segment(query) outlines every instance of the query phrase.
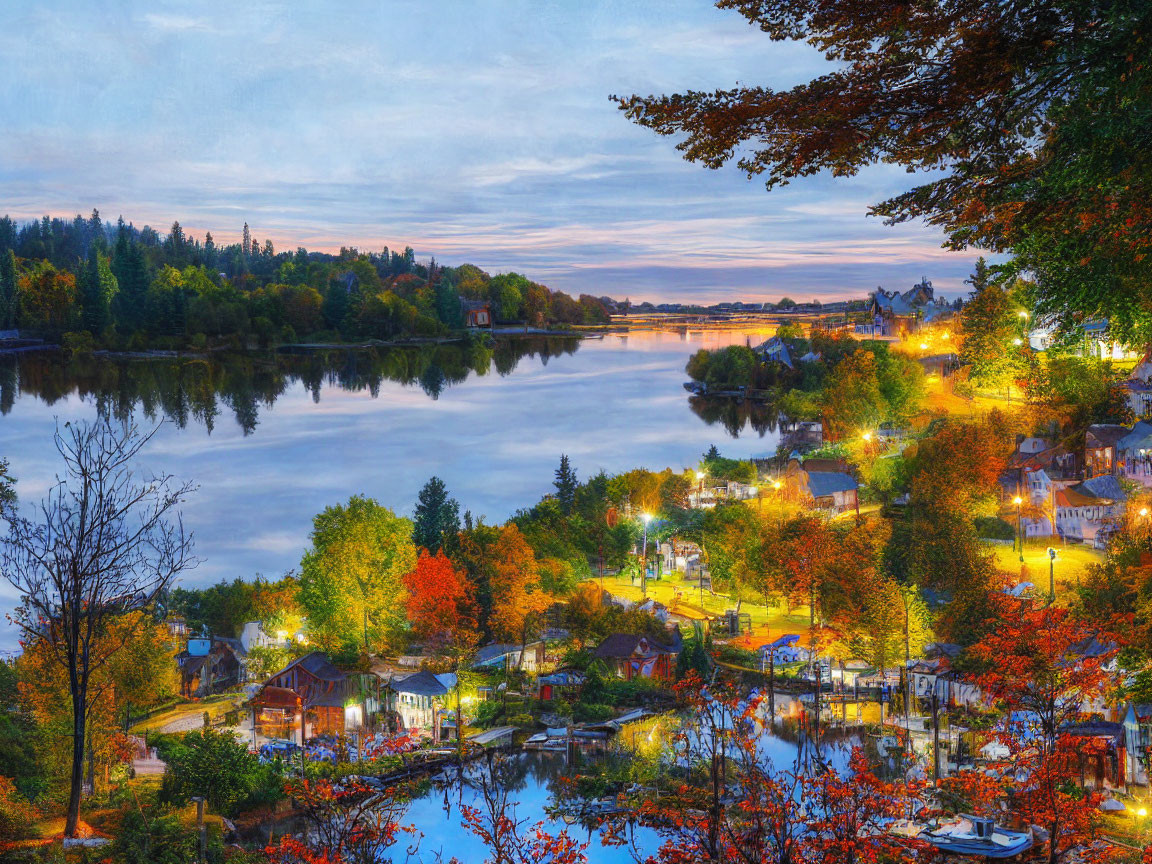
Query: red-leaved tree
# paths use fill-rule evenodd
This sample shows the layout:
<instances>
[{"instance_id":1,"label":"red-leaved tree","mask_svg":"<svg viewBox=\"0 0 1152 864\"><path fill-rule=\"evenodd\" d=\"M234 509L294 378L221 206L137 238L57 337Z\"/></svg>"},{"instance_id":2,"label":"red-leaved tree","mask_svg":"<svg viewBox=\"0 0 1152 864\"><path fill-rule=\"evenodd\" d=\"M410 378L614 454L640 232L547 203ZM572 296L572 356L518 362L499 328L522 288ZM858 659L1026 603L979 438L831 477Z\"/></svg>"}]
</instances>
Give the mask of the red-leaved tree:
<instances>
[{"instance_id":1,"label":"red-leaved tree","mask_svg":"<svg viewBox=\"0 0 1152 864\"><path fill-rule=\"evenodd\" d=\"M466 575L455 567L441 550L434 555L421 550L415 569L403 577L408 594L406 605L407 613L414 635L419 639L442 649L467 649L475 643L477 629L473 592Z\"/></svg>"}]
</instances>

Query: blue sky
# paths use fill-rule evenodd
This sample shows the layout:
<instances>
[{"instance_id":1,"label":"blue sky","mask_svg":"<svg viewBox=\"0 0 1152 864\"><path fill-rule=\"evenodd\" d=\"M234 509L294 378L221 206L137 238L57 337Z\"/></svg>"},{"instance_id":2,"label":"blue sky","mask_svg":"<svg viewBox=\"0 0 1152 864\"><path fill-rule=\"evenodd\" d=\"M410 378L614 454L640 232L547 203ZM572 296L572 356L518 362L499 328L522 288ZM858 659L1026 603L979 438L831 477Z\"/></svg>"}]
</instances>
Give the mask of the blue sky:
<instances>
[{"instance_id":1,"label":"blue sky","mask_svg":"<svg viewBox=\"0 0 1152 864\"><path fill-rule=\"evenodd\" d=\"M608 95L729 87L740 81L787 87L820 73L825 62L807 46L773 43L738 16L699 0L421 0L162 2L155 0L6 0L0 7L0 118L0 211L24 218L99 210L163 229L175 218L194 233L235 240L246 220L258 239L319 249L413 245L418 255L454 264L470 261L492 272L517 270L562 290L646 299L702 300L861 296L876 285L904 289L925 274L949 295L960 292L975 255L944 252L939 233L919 224L890 228L865 215L867 205L905 187L913 179L896 167L879 167L847 182L816 176L772 193L731 167L715 172L681 161L672 143L626 121Z\"/></svg>"}]
</instances>

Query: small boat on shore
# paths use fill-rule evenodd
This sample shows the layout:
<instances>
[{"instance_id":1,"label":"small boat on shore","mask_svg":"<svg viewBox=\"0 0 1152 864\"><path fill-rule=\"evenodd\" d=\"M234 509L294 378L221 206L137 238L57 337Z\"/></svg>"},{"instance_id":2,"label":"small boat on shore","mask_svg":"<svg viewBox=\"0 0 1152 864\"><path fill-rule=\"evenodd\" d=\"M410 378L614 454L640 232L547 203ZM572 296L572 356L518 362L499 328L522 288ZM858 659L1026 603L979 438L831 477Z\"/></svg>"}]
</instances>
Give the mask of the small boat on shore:
<instances>
[{"instance_id":1,"label":"small boat on shore","mask_svg":"<svg viewBox=\"0 0 1152 864\"><path fill-rule=\"evenodd\" d=\"M927 842L943 853L957 855L981 856L987 858L1001 859L1014 857L1028 850L1034 844L1030 832L1011 831L996 825L993 819L961 814L950 820L931 823L918 823L908 820L900 820L888 828L890 833Z\"/></svg>"}]
</instances>

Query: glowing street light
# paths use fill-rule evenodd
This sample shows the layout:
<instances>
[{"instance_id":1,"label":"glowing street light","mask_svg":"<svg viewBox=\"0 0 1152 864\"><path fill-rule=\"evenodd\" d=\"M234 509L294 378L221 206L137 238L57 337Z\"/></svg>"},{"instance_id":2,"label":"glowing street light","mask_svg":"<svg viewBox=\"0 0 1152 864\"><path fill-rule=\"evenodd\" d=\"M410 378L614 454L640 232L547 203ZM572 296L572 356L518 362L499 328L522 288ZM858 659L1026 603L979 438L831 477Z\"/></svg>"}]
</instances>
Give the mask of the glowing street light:
<instances>
[{"instance_id":1,"label":"glowing street light","mask_svg":"<svg viewBox=\"0 0 1152 864\"><path fill-rule=\"evenodd\" d=\"M1022 509L1023 499L1019 495L1014 497L1012 503L1016 505L1017 509L1017 534L1019 538L1020 551L1019 552L1019 559L1020 563L1024 563L1023 548L1022 519Z\"/></svg>"},{"instance_id":2,"label":"glowing street light","mask_svg":"<svg viewBox=\"0 0 1152 864\"><path fill-rule=\"evenodd\" d=\"M861 435L862 439L865 443L869 443L872 438L872 434L870 431L866 431Z\"/></svg>"},{"instance_id":3,"label":"glowing street light","mask_svg":"<svg viewBox=\"0 0 1152 864\"><path fill-rule=\"evenodd\" d=\"M1019 346L1023 344L1022 340L1019 338L1015 338L1012 340L1012 344L1016 346Z\"/></svg>"},{"instance_id":4,"label":"glowing street light","mask_svg":"<svg viewBox=\"0 0 1152 864\"><path fill-rule=\"evenodd\" d=\"M648 526L653 517L652 514L644 512L640 517L643 524L643 534L642 557L643 561L642 568L642 596L646 601L647 577L647 534Z\"/></svg>"},{"instance_id":5,"label":"glowing street light","mask_svg":"<svg viewBox=\"0 0 1152 864\"><path fill-rule=\"evenodd\" d=\"M919 347L921 351L927 350L929 346L928 345L928 344L924 342L920 343Z\"/></svg>"},{"instance_id":6,"label":"glowing street light","mask_svg":"<svg viewBox=\"0 0 1152 864\"><path fill-rule=\"evenodd\" d=\"M1018 317L1024 320L1027 320L1030 314L1026 311L1022 310L1018 312Z\"/></svg>"}]
</instances>

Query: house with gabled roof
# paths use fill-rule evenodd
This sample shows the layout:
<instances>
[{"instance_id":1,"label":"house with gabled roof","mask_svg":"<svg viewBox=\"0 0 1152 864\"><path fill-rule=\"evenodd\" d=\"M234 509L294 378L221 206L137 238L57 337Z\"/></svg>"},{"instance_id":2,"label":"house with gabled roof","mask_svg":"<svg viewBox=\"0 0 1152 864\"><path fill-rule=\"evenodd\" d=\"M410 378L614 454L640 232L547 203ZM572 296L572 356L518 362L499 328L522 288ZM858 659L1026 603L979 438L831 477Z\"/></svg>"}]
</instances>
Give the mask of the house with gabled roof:
<instances>
[{"instance_id":1,"label":"house with gabled roof","mask_svg":"<svg viewBox=\"0 0 1152 864\"><path fill-rule=\"evenodd\" d=\"M1085 478L1115 473L1117 466L1118 443L1130 433L1130 428L1120 424L1093 424L1086 429L1085 438L1084 462Z\"/></svg>"},{"instance_id":2,"label":"house with gabled roof","mask_svg":"<svg viewBox=\"0 0 1152 864\"><path fill-rule=\"evenodd\" d=\"M602 641L593 652L594 657L604 663L613 674L626 680L640 677L661 680L671 680L674 676L676 661L682 647L681 637L677 628L670 628L667 641L658 641L645 635L618 633L612 634Z\"/></svg>"},{"instance_id":3,"label":"house with gabled roof","mask_svg":"<svg viewBox=\"0 0 1152 864\"><path fill-rule=\"evenodd\" d=\"M1091 478L1073 486L1056 490L1054 494L1057 532L1067 540L1090 543L1098 547L1104 546L1115 529L1115 524L1124 511L1125 494L1117 478L1110 474Z\"/></svg>"},{"instance_id":4,"label":"house with gabled roof","mask_svg":"<svg viewBox=\"0 0 1152 864\"><path fill-rule=\"evenodd\" d=\"M328 734L340 735L363 724L365 715L375 709L375 700L367 700L361 676L349 674L333 665L323 652L313 651L294 660L268 679L253 699L251 704L260 712L257 719L259 725L261 716L267 716L267 722L272 726L283 725L283 712L303 713L303 732L305 740L317 735ZM296 699L294 708L286 707Z\"/></svg>"},{"instance_id":5,"label":"house with gabled roof","mask_svg":"<svg viewBox=\"0 0 1152 864\"><path fill-rule=\"evenodd\" d=\"M459 682L455 673L436 673L423 670L410 675L390 680L385 687L388 710L398 717L402 728L430 733L436 741L440 739L443 713L454 708L454 695Z\"/></svg>"},{"instance_id":6,"label":"house with gabled roof","mask_svg":"<svg viewBox=\"0 0 1152 864\"><path fill-rule=\"evenodd\" d=\"M189 638L184 649L175 656L181 678L181 693L185 698L202 697L239 685L245 678L246 651L239 640L217 636L202 636Z\"/></svg>"}]
</instances>

